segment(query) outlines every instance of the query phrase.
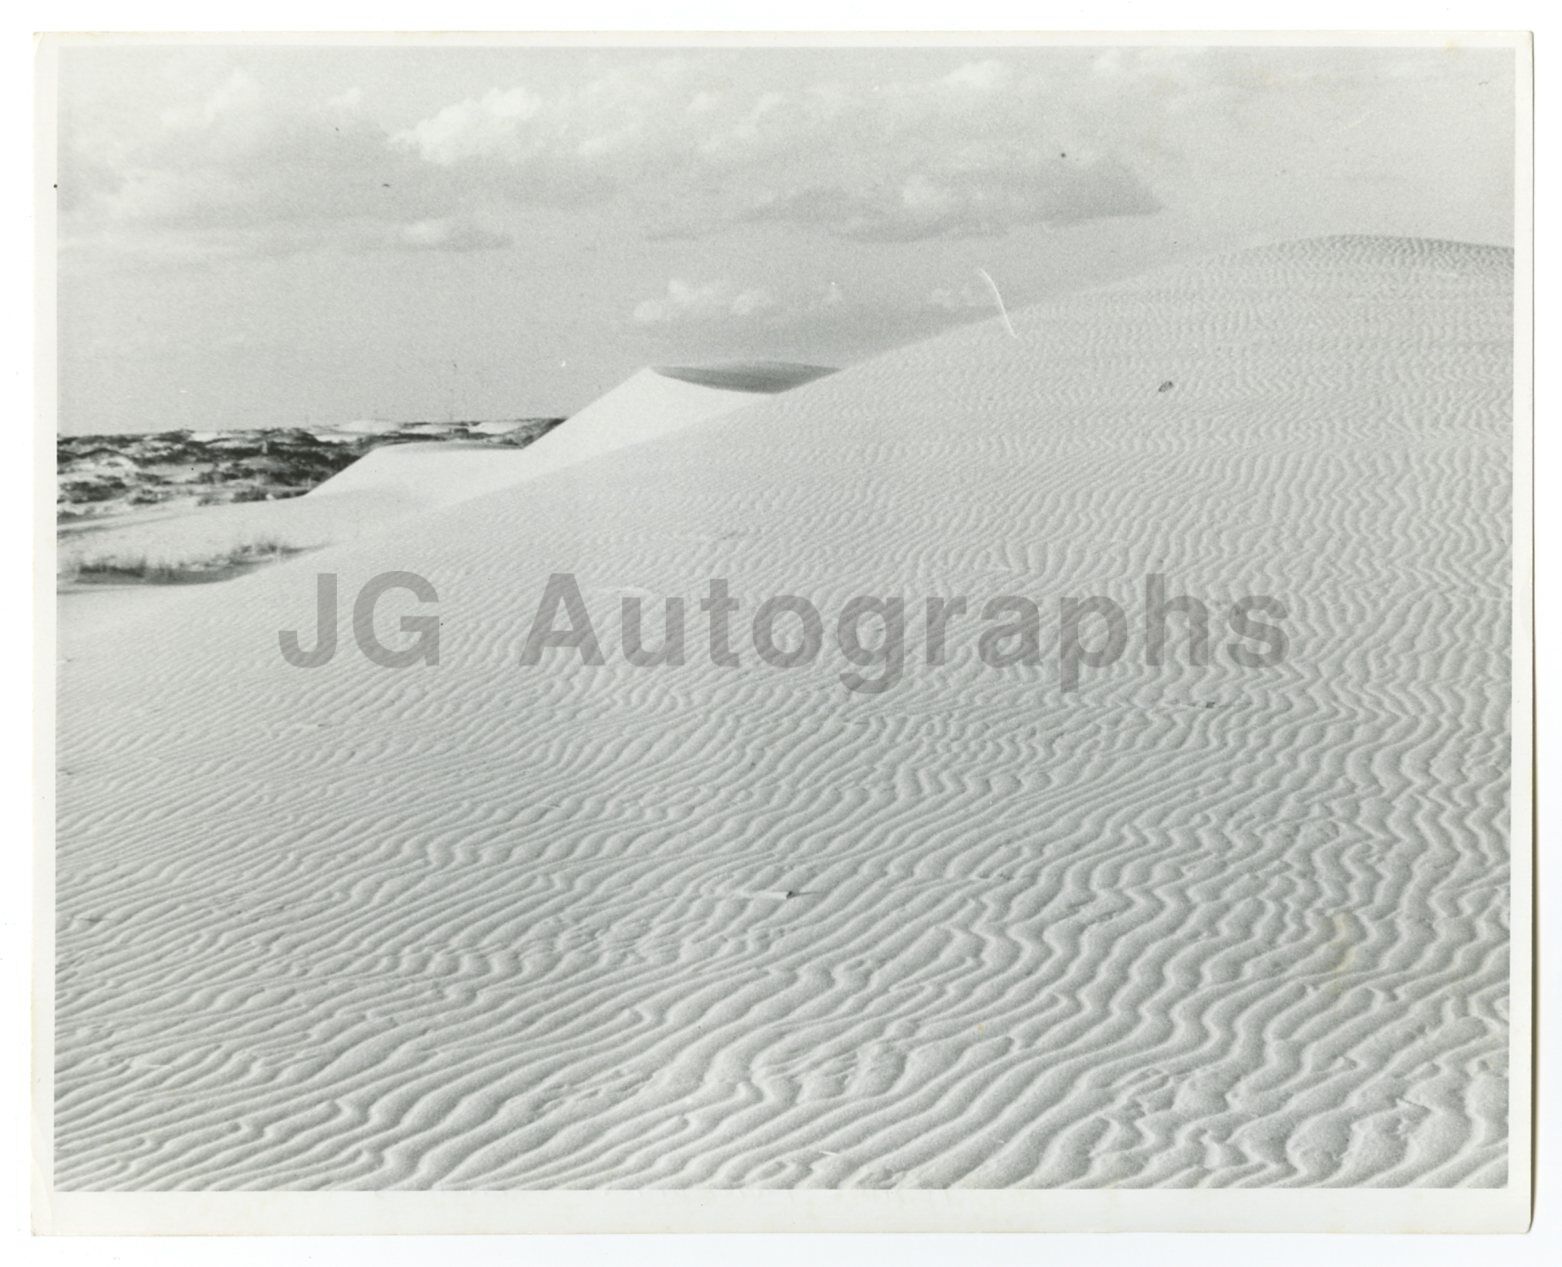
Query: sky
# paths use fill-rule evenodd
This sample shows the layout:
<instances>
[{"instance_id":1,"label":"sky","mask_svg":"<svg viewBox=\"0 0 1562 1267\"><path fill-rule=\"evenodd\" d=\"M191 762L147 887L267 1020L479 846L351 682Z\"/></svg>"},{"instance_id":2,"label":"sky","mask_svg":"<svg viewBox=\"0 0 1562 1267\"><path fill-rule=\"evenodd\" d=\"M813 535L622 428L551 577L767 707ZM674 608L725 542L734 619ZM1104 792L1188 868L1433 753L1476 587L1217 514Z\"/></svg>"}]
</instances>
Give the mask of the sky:
<instances>
[{"instance_id":1,"label":"sky","mask_svg":"<svg viewBox=\"0 0 1562 1267\"><path fill-rule=\"evenodd\" d=\"M1010 309L1186 257L1339 232L1513 244L1514 52L1460 48L509 48L102 44L60 50L57 189L60 429L67 433L568 415L643 365L774 359L838 366L995 312L994 288Z\"/></svg>"}]
</instances>

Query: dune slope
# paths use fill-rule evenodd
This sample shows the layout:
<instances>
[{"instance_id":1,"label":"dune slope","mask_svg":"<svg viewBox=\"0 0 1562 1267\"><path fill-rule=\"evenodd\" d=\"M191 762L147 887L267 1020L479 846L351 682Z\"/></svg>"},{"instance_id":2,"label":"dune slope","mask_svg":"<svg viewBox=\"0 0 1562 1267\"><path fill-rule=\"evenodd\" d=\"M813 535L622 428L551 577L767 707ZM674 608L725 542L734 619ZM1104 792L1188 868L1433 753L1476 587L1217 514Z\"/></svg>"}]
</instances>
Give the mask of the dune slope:
<instances>
[{"instance_id":1,"label":"dune slope","mask_svg":"<svg viewBox=\"0 0 1562 1267\"><path fill-rule=\"evenodd\" d=\"M525 481L720 416L832 372L821 368L780 363L760 363L754 366L702 368L644 368L526 447L509 453L484 445L463 446L449 443L399 446L377 450L320 485L309 496L320 498L391 489L425 505L447 505Z\"/></svg>"},{"instance_id":2,"label":"dune slope","mask_svg":"<svg viewBox=\"0 0 1562 1267\"><path fill-rule=\"evenodd\" d=\"M639 371L570 418L565 424L529 448L526 479L545 474L631 446L642 444L755 404L832 373L826 368L771 362L712 367L649 367Z\"/></svg>"},{"instance_id":3,"label":"dune slope","mask_svg":"<svg viewBox=\"0 0 1562 1267\"><path fill-rule=\"evenodd\" d=\"M1032 309L894 352L750 408L423 517L416 532L380 534L180 599L179 619L72 651L60 684L56 1173L79 1189L1491 1185L1505 1178L1511 253L1453 244L1331 238L1198 262ZM949 663L927 667L915 622L904 681L878 696L848 693L831 640L815 665L783 671L757 662L745 626L759 599L807 595L830 619L849 595L1027 595L1043 610L1041 662L994 669L977 659L978 616L951 625ZM1055 653L1061 596L1110 595L1138 622L1148 572L1216 608L1249 593L1285 602L1290 653L1275 667L1190 666L1183 641L1151 668L1135 623L1123 658L1062 692ZM316 572L336 572L344 596L389 569L417 571L439 590L440 664L387 671L343 645L322 668L290 668L277 653L278 627L313 631ZM528 669L518 655L548 574L573 572L604 636L605 664L588 668L562 647ZM686 666L634 669L616 651L623 595L686 595L691 618ZM711 665L695 602L715 575L741 600L738 669ZM406 602L383 607L387 642Z\"/></svg>"}]
</instances>

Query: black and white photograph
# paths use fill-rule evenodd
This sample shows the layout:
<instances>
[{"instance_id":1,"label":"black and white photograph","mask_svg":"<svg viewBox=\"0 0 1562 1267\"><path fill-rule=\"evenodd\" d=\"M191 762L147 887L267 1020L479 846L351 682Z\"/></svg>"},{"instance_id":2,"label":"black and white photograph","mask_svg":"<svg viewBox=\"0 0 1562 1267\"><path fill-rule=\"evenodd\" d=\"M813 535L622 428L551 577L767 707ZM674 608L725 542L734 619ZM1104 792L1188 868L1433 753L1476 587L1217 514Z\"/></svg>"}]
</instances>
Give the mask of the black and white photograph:
<instances>
[{"instance_id":1,"label":"black and white photograph","mask_svg":"<svg viewBox=\"0 0 1562 1267\"><path fill-rule=\"evenodd\" d=\"M1259 35L45 36L39 47L39 196L51 355L39 449L55 451L43 561L35 1160L44 1230L78 1232L845 1230L1523 1230L1532 1206L1531 41L1523 33Z\"/></svg>"}]
</instances>

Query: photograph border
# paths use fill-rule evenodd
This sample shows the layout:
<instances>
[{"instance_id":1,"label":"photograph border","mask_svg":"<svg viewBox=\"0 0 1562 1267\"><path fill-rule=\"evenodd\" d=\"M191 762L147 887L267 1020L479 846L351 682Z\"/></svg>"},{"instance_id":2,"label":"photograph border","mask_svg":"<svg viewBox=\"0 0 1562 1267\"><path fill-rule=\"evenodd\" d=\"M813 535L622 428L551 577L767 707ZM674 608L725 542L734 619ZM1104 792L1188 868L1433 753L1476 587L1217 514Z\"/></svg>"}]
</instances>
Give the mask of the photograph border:
<instances>
[{"instance_id":1,"label":"photograph border","mask_svg":"<svg viewBox=\"0 0 1562 1267\"><path fill-rule=\"evenodd\" d=\"M328 1234L810 1231L969 1232L973 1231L1514 1232L1529 1226L1533 1189L1535 850L1533 451L1533 45L1527 32L1102 32L909 34L864 31L851 33L613 33L397 34L385 33L54 35L38 37L36 62L35 539L34 888L32 1168L35 1230L55 1234ZM99 43L408 46L734 47L1155 46L1425 47L1455 44L1515 51L1515 201L1510 850L1509 1166L1507 1186L1495 1189L1427 1188L731 1190L690 1189L466 1192L57 1192L52 1185L56 624L52 500L57 419L54 182L58 54L61 49Z\"/></svg>"}]
</instances>

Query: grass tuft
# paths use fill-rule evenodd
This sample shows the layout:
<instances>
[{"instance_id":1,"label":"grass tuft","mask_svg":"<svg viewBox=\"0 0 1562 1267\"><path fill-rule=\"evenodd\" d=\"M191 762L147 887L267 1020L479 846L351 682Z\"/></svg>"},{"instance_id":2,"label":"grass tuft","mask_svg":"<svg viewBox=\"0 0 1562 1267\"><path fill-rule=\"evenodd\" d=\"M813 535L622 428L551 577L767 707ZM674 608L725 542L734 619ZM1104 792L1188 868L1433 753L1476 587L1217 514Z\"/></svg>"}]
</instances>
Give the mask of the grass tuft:
<instances>
[{"instance_id":1,"label":"grass tuft","mask_svg":"<svg viewBox=\"0 0 1562 1267\"><path fill-rule=\"evenodd\" d=\"M227 550L204 556L173 559L152 557L145 553L115 552L86 553L62 561L62 580L83 583L189 584L224 580L268 563L276 562L301 552L300 548L288 545L280 539L264 537L239 544Z\"/></svg>"}]
</instances>

